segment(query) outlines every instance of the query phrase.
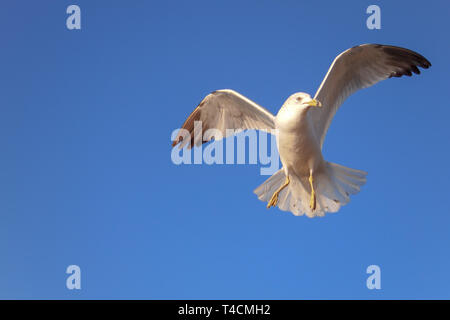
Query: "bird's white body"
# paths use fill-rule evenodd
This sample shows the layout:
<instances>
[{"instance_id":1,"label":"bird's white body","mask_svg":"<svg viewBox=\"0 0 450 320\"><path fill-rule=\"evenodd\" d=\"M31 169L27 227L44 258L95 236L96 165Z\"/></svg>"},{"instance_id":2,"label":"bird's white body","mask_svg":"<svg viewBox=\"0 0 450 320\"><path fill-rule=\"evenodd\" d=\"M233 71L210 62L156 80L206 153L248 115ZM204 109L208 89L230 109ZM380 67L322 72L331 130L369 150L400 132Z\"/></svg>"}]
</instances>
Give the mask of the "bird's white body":
<instances>
[{"instance_id":1,"label":"bird's white body","mask_svg":"<svg viewBox=\"0 0 450 320\"><path fill-rule=\"evenodd\" d=\"M365 182L365 172L341 166L325 161L322 155L320 140L309 114L314 109L322 109L311 106L319 102L312 99L308 93L296 93L289 97L283 105L274 119L277 138L277 145L283 167L254 191L259 199L271 203L271 198L274 193L278 194L276 203L280 209L290 211L296 215L323 216L327 212L335 212L339 210L340 206L346 204L349 200L349 195L357 193ZM287 186L277 193L279 187L283 185L284 180L289 181Z\"/></svg>"},{"instance_id":2,"label":"bird's white body","mask_svg":"<svg viewBox=\"0 0 450 320\"><path fill-rule=\"evenodd\" d=\"M286 103L279 111L275 119L275 126L277 134L277 145L281 161L286 174L292 174L304 179L308 179L311 171L316 172L321 170L324 162L320 148L319 142L315 134L314 129L307 120L307 108L302 108L296 105Z\"/></svg>"}]
</instances>

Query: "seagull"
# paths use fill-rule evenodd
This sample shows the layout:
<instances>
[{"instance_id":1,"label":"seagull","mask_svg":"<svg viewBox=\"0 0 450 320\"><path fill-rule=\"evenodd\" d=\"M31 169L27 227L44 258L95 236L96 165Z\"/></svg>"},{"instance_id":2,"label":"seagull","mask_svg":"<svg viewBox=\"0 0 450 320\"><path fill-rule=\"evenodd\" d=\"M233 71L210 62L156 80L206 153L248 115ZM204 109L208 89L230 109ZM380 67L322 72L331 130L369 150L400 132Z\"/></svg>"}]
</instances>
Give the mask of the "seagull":
<instances>
[{"instance_id":1,"label":"seagull","mask_svg":"<svg viewBox=\"0 0 450 320\"><path fill-rule=\"evenodd\" d=\"M345 99L360 89L367 88L383 80L393 77L409 76L420 73L419 67L426 69L432 64L421 55L411 50L395 46L376 44L362 44L344 51L335 58L313 99L309 94L301 92L292 94L283 104L276 116L261 106L237 92L230 89L217 90L206 96L187 118L172 145L182 148L187 145L189 149L211 140L213 138L204 137L203 133L210 128L216 128L225 137L234 131L226 129L261 130L275 134L282 167L254 191L259 199L267 203L267 208L276 207L284 211L289 211L298 216L316 217L335 212L350 201L350 195L358 194L361 186L365 184L367 172L346 167L325 160L322 153L323 144L329 126L336 112ZM194 135L194 124L200 120L202 125L202 134Z\"/></svg>"}]
</instances>

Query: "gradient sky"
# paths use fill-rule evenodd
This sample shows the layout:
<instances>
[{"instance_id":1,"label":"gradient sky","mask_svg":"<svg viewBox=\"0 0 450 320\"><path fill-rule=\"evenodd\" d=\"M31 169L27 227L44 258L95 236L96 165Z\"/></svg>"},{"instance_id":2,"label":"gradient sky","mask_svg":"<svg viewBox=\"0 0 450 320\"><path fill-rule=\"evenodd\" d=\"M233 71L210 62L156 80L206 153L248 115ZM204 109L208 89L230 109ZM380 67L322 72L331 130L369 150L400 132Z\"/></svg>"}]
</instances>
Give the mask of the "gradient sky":
<instances>
[{"instance_id":1,"label":"gradient sky","mask_svg":"<svg viewBox=\"0 0 450 320\"><path fill-rule=\"evenodd\" d=\"M81 299L103 298L148 299L367 299L450 298L449 119L449 33L450 4L446 1L346 1L345 6L335 1L121 1L39 1L7 0L0 5L1 70L0 75L0 298ZM389 80L351 96L337 114L325 140L324 153L326 160L369 172L366 186L338 213L312 219L265 207L251 191L268 178L260 175L260 165L174 165L171 161L170 135L206 94L215 89L233 88L276 113L286 98L297 90L314 94L335 56L347 48L363 43L383 43L407 47L424 55L434 65L419 76ZM381 6L382 30L367 30L365 10L371 3ZM81 266L82 290L66 290L66 267L72 264ZM66 29L66 7L78 3L82 12L82 30ZM381 266L381 290L366 289L366 267L373 264Z\"/></svg>"}]
</instances>

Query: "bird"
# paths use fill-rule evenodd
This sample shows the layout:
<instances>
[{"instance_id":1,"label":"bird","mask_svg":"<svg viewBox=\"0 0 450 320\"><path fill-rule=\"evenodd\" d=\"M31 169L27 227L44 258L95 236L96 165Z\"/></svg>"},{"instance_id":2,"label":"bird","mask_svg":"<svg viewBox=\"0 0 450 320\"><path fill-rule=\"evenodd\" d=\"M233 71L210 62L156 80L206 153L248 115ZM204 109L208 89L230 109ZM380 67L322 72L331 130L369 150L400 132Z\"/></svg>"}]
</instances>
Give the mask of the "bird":
<instances>
[{"instance_id":1,"label":"bird","mask_svg":"<svg viewBox=\"0 0 450 320\"><path fill-rule=\"evenodd\" d=\"M344 101L358 90L369 87L385 79L420 74L419 68L427 69L432 65L424 56L411 50L397 46L377 44L362 44L346 50L335 58L313 98L308 93L298 92L288 97L276 115L243 95L231 89L217 90L207 95L187 118L181 128L190 135L183 134L181 129L171 145L181 148L187 145L188 149L214 139L218 140L229 136L231 131L226 129L260 130L275 134L282 167L258 187L254 191L260 201L267 202L267 208L276 207L284 211L289 211L296 216L323 217L327 213L334 213L350 201L350 196L357 194L366 182L366 172L327 161L323 158L322 149L327 131L335 114ZM210 128L214 128L222 132L222 137L203 138L203 133ZM194 123L202 120L202 134L194 135Z\"/></svg>"}]
</instances>

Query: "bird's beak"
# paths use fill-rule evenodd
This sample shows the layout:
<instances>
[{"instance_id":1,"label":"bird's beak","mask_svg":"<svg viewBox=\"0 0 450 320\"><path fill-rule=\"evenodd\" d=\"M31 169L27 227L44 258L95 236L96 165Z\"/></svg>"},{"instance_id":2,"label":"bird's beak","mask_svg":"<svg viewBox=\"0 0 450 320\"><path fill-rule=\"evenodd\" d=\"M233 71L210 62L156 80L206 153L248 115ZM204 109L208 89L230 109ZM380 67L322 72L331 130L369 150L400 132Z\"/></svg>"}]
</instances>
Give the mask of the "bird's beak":
<instances>
[{"instance_id":1,"label":"bird's beak","mask_svg":"<svg viewBox=\"0 0 450 320\"><path fill-rule=\"evenodd\" d=\"M318 107L322 107L322 106L321 102L315 99L313 99L307 103L309 105L307 106Z\"/></svg>"}]
</instances>

